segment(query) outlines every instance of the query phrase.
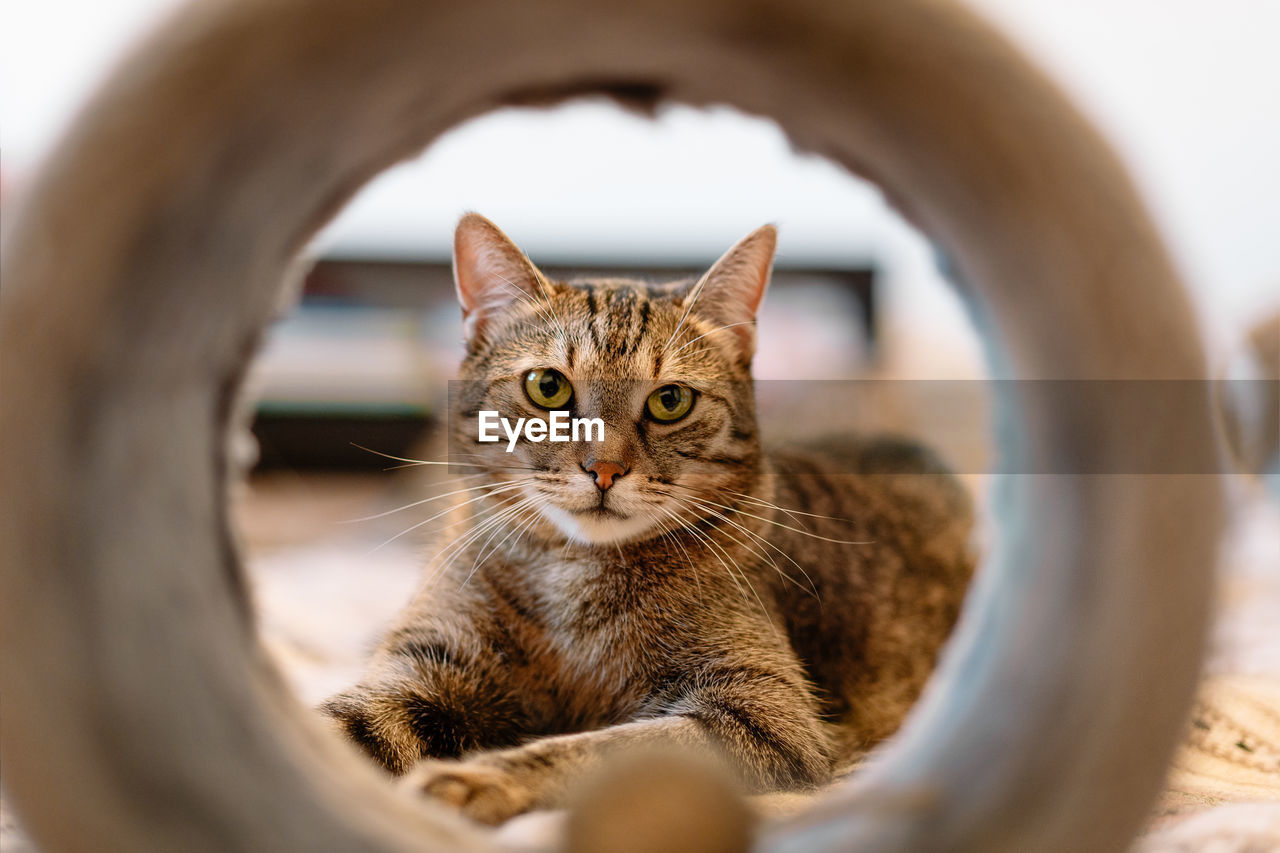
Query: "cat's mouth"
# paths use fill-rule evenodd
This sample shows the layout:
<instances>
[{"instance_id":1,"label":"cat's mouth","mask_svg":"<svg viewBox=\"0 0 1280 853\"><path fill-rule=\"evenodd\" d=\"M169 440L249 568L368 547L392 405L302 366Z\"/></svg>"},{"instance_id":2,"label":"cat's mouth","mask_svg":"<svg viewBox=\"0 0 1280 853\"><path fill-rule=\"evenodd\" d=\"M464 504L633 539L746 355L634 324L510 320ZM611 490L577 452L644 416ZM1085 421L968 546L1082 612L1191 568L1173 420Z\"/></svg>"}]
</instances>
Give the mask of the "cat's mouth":
<instances>
[{"instance_id":1,"label":"cat's mouth","mask_svg":"<svg viewBox=\"0 0 1280 853\"><path fill-rule=\"evenodd\" d=\"M547 503L541 507L542 515L554 524L571 540L582 543L599 545L634 540L651 534L654 523L645 513L627 512L602 502L585 507L577 508L562 507Z\"/></svg>"},{"instance_id":2,"label":"cat's mouth","mask_svg":"<svg viewBox=\"0 0 1280 853\"><path fill-rule=\"evenodd\" d=\"M570 510L574 515L596 519L626 519L631 516L618 510L608 507L602 500L601 504L582 510Z\"/></svg>"}]
</instances>

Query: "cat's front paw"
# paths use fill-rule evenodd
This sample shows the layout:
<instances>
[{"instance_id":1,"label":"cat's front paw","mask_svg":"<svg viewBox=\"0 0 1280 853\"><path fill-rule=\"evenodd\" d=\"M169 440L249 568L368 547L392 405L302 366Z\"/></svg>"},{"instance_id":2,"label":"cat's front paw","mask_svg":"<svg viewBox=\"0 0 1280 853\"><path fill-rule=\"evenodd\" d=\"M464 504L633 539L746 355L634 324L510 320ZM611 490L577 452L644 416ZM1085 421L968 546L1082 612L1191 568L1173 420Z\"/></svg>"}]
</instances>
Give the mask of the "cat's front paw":
<instances>
[{"instance_id":1,"label":"cat's front paw","mask_svg":"<svg viewBox=\"0 0 1280 853\"><path fill-rule=\"evenodd\" d=\"M535 803L535 793L530 786L499 765L478 760L458 762L427 760L416 765L404 778L402 784L415 792L425 794L460 809L467 816L481 823L496 825L531 809Z\"/></svg>"}]
</instances>

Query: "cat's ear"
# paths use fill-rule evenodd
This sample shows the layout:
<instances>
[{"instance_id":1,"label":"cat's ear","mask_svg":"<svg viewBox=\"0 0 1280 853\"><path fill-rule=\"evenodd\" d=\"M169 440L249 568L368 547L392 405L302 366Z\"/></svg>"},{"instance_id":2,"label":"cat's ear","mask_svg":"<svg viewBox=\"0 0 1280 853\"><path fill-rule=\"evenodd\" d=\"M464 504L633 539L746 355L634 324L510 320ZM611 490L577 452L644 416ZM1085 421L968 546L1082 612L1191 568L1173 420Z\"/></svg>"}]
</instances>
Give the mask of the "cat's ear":
<instances>
[{"instance_id":1,"label":"cat's ear","mask_svg":"<svg viewBox=\"0 0 1280 853\"><path fill-rule=\"evenodd\" d=\"M457 294L462 307L465 338L469 343L482 334L485 324L517 300L545 298L545 284L540 273L519 248L495 225L485 217L473 212L464 215L455 230L453 268Z\"/></svg>"},{"instance_id":2,"label":"cat's ear","mask_svg":"<svg viewBox=\"0 0 1280 853\"><path fill-rule=\"evenodd\" d=\"M749 360L755 351L755 319L769 282L776 249L777 231L774 225L765 225L747 235L726 252L692 288L687 299L691 301L697 314L718 323L730 333L744 359Z\"/></svg>"}]
</instances>

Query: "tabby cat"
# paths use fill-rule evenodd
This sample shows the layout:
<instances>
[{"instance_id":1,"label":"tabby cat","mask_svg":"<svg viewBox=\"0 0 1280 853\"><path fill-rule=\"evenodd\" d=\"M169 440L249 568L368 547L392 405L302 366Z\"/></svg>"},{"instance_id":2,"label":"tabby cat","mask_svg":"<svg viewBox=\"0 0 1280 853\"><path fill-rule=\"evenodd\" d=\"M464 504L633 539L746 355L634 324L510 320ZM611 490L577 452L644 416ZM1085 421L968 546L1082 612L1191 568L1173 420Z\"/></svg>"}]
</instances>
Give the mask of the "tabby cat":
<instances>
[{"instance_id":1,"label":"tabby cat","mask_svg":"<svg viewBox=\"0 0 1280 853\"><path fill-rule=\"evenodd\" d=\"M758 433L750 372L755 345L755 315L769 281L777 232L763 226L735 245L698 280L656 285L627 280L551 281L495 225L470 213L456 231L454 266L467 346L453 402L451 462L466 471L421 589L386 633L362 681L321 705L342 731L387 770L483 822L496 823L529 809L560 806L574 781L610 754L655 743L714 753L730 764L751 791L812 788L830 779L834 769L894 732L919 693L956 618L973 566L968 544L972 513L965 491L926 450L902 440L841 438L807 448L764 450ZM528 419L559 409L606 424L601 441L481 443L476 424L483 409Z\"/></svg>"}]
</instances>

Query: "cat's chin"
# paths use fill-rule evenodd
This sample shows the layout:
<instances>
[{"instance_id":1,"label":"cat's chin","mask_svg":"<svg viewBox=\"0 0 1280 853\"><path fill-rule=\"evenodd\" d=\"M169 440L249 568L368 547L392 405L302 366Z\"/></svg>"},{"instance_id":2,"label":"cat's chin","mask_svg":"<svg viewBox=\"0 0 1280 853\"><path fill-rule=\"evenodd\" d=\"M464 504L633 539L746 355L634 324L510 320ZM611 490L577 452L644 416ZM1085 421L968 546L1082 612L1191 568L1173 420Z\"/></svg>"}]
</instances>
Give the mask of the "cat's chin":
<instances>
[{"instance_id":1,"label":"cat's chin","mask_svg":"<svg viewBox=\"0 0 1280 853\"><path fill-rule=\"evenodd\" d=\"M542 515L557 527L569 540L582 544L608 545L632 541L642 538L653 531L655 524L652 519L639 515L626 515L615 511L593 510L574 512L548 505L541 508Z\"/></svg>"}]
</instances>

